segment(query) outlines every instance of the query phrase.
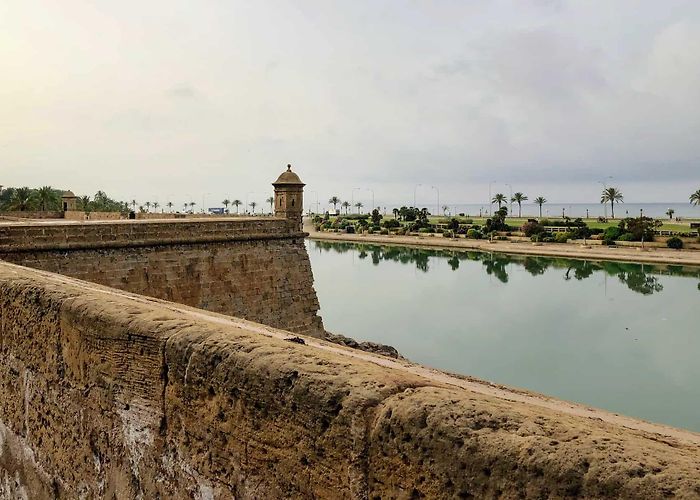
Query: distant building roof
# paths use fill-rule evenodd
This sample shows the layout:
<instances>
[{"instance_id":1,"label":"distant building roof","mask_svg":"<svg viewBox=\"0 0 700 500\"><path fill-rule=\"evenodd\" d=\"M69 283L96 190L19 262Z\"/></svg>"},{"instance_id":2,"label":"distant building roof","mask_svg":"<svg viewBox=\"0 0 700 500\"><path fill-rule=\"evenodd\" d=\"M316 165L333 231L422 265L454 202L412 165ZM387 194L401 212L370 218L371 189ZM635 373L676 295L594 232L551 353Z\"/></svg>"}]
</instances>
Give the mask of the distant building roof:
<instances>
[{"instance_id":1,"label":"distant building roof","mask_svg":"<svg viewBox=\"0 0 700 500\"><path fill-rule=\"evenodd\" d=\"M302 186L306 185L302 182L297 174L291 171L291 165L287 165L287 170L281 174L278 178L273 184L273 186L292 185L296 185Z\"/></svg>"},{"instance_id":2,"label":"distant building roof","mask_svg":"<svg viewBox=\"0 0 700 500\"><path fill-rule=\"evenodd\" d=\"M71 191L69 190L63 192L62 198L76 198L75 194Z\"/></svg>"}]
</instances>

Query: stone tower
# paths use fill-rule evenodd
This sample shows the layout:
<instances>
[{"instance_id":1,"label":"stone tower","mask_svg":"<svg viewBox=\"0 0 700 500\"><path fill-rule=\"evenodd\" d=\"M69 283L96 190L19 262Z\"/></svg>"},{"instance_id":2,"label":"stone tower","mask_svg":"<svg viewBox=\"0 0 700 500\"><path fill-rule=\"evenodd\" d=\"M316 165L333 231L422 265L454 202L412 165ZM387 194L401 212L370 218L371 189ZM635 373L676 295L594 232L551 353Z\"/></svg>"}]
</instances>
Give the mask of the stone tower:
<instances>
[{"instance_id":1,"label":"stone tower","mask_svg":"<svg viewBox=\"0 0 700 500\"><path fill-rule=\"evenodd\" d=\"M291 165L288 165L286 171L281 174L273 184L274 188L274 192L275 216L284 217L291 221L294 221L295 229L302 230L303 201L303 189L305 185L300 179L296 173L292 172Z\"/></svg>"}]
</instances>

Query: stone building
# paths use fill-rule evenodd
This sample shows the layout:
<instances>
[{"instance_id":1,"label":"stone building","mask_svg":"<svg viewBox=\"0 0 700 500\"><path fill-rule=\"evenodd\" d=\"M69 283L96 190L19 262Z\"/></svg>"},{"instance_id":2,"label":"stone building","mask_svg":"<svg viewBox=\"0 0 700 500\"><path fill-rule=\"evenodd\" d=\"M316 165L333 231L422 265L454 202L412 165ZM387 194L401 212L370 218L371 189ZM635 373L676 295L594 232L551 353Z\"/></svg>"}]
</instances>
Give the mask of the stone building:
<instances>
[{"instance_id":1,"label":"stone building","mask_svg":"<svg viewBox=\"0 0 700 500\"><path fill-rule=\"evenodd\" d=\"M296 221L297 225L295 229L302 230L303 201L303 189L305 185L300 179L298 175L291 170L291 165L288 165L286 171L281 174L273 184L274 188L274 193L275 215Z\"/></svg>"},{"instance_id":2,"label":"stone building","mask_svg":"<svg viewBox=\"0 0 700 500\"><path fill-rule=\"evenodd\" d=\"M62 196L62 209L64 212L73 211L77 211L77 199L78 199L72 191L65 191Z\"/></svg>"}]
</instances>

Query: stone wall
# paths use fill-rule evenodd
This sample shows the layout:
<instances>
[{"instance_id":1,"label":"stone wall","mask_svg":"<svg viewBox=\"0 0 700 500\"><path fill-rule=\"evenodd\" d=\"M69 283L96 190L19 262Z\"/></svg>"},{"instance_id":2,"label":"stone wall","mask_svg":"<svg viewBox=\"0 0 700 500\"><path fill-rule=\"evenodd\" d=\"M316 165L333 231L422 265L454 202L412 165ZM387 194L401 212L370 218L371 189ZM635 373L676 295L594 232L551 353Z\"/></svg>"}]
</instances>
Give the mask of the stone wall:
<instances>
[{"instance_id":1,"label":"stone wall","mask_svg":"<svg viewBox=\"0 0 700 500\"><path fill-rule=\"evenodd\" d=\"M58 219L63 218L63 211L0 211L0 219L4 218L13 219Z\"/></svg>"},{"instance_id":2,"label":"stone wall","mask_svg":"<svg viewBox=\"0 0 700 500\"><path fill-rule=\"evenodd\" d=\"M127 218L119 212L109 212L93 211L88 214L83 211L67 211L62 214L65 220L82 221L120 220Z\"/></svg>"},{"instance_id":3,"label":"stone wall","mask_svg":"<svg viewBox=\"0 0 700 500\"><path fill-rule=\"evenodd\" d=\"M700 493L700 450L698 444L485 395L404 371L401 364L313 340L307 346L286 341L287 333L253 324L0 262L0 498L271 498L561 498L577 496L591 498L696 498Z\"/></svg>"},{"instance_id":4,"label":"stone wall","mask_svg":"<svg viewBox=\"0 0 700 500\"><path fill-rule=\"evenodd\" d=\"M234 220L126 222L113 223L0 226L0 259L30 267L66 275L128 291L255 321L294 332L321 336L323 331L310 263L303 242L303 234L291 231L284 219L240 219Z\"/></svg>"}]
</instances>

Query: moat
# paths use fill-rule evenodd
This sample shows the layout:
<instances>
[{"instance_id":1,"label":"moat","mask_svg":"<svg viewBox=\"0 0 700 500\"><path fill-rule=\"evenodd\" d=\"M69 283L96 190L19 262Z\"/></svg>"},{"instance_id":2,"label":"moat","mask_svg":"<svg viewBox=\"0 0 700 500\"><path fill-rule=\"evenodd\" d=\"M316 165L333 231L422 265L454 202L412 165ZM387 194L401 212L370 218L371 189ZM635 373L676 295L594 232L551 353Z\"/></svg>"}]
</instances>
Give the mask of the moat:
<instances>
[{"instance_id":1,"label":"moat","mask_svg":"<svg viewBox=\"0 0 700 500\"><path fill-rule=\"evenodd\" d=\"M678 266L606 262L461 251L450 251L336 242L307 241L325 327L330 331L394 346L407 358L433 367L522 388L640 418L700 431L700 362L700 338L697 309L700 304L700 268Z\"/></svg>"}]
</instances>

